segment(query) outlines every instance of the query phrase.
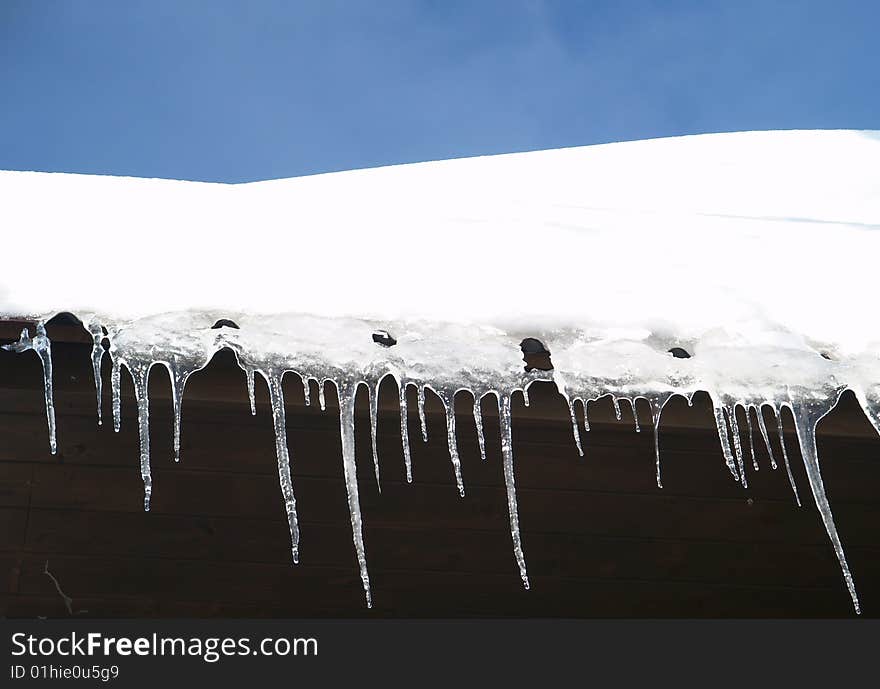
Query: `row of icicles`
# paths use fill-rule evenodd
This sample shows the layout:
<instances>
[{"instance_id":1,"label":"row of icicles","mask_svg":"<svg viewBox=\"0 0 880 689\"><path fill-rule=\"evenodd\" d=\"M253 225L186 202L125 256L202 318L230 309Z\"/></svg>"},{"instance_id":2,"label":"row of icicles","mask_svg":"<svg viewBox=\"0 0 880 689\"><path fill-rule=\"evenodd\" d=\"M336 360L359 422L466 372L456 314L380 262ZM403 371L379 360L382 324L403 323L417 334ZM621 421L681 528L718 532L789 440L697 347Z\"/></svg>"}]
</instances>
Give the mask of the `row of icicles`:
<instances>
[{"instance_id":1,"label":"row of icicles","mask_svg":"<svg viewBox=\"0 0 880 689\"><path fill-rule=\"evenodd\" d=\"M748 404L740 401L724 405L714 402L715 421L726 465L734 478L746 488L745 453L736 416L737 407L745 409L751 465L758 471L750 409L754 410L760 432L775 471L777 464L761 408L768 406L774 411L785 466L796 503L801 504L783 439L782 407L787 405L792 412L808 480L820 515L836 554L856 612L861 613L856 590L832 516L819 469L814 430L820 416L796 402ZM310 405L309 380L317 381L320 409L325 410L324 385L329 379L338 390L343 467L353 540L368 608L372 605L357 485L354 442L355 400L358 387L365 384L369 391L369 409L373 462L376 481L379 487L379 463L377 447L378 386L384 375L370 385L365 379L340 380L305 375L296 371L302 380L306 405ZM190 362L191 366L181 366L179 361L131 361L115 350L110 339L113 427L118 433L121 419L121 367L126 366L132 377L138 412L141 473L144 485L144 509L149 511L152 488L150 463L148 378L152 365L161 364L168 368L172 389L174 459L179 462L181 414L184 387L190 375L208 363ZM294 369L244 364L240 352L236 352L237 362L246 374L251 413L256 414L254 384L256 372L267 382L274 425L279 480L289 526L293 562L298 564L300 536L286 434L285 405L282 384L283 374ZM486 447L482 424L481 398L493 394L498 402L503 469L514 554L525 589L530 586L520 537L512 444L511 395L521 391L528 407L528 384L537 380L553 380L537 371L523 385L506 391L490 390L474 396L473 412L481 458L486 460ZM444 404L449 453L459 494L465 496L456 436L454 401L456 391L446 392L412 380L397 380L399 392L400 426L407 482L412 482L406 390L411 385L417 388L418 413L423 441L428 438L425 410L425 388L430 387ZM584 455L575 403L581 401L585 431L591 430L587 416L587 401L610 395L617 419L621 420L620 399L627 400L632 406L636 432L640 429L635 403L638 398L649 402L653 424L657 483L662 489L658 430L662 409L674 394L682 394L691 405L694 393L665 393L659 396L615 396L612 392L571 397L560 386L569 408L574 440L580 457ZM38 322L34 338L24 329L18 342L3 347L14 352L34 351L39 357L43 368L45 402L51 453L56 453L56 429L53 399L51 345L44 322ZM92 362L96 385L98 424L102 424L102 383L101 366L107 334L99 324L88 326L93 337Z\"/></svg>"}]
</instances>

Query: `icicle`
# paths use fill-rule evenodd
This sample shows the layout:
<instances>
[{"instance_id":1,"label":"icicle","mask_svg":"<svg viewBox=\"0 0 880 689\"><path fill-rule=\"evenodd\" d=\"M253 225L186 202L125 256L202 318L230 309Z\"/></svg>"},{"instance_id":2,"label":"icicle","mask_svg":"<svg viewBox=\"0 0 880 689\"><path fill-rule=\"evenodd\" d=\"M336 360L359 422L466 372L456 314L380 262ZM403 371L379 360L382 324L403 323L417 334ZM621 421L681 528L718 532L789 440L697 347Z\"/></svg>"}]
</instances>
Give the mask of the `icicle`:
<instances>
[{"instance_id":1,"label":"icicle","mask_svg":"<svg viewBox=\"0 0 880 689\"><path fill-rule=\"evenodd\" d=\"M635 429L636 432L640 432L640 428L638 416L637 403L637 398L634 397L630 400L634 419Z\"/></svg>"},{"instance_id":2,"label":"icicle","mask_svg":"<svg viewBox=\"0 0 880 689\"><path fill-rule=\"evenodd\" d=\"M512 443L512 420L510 396L504 393L499 399L499 418L501 433L501 446L511 534L515 557L520 571L520 575L525 589L529 590L529 581L520 537L517 501L515 488L514 465Z\"/></svg>"},{"instance_id":3,"label":"icicle","mask_svg":"<svg viewBox=\"0 0 880 689\"><path fill-rule=\"evenodd\" d=\"M326 380L322 379L318 381L319 404L321 411L326 411L325 386L325 381Z\"/></svg>"},{"instance_id":4,"label":"icicle","mask_svg":"<svg viewBox=\"0 0 880 689\"><path fill-rule=\"evenodd\" d=\"M669 398L663 402L656 405L656 411L654 402L649 402L651 410L653 427L653 434L655 449L655 456L656 478L657 486L662 489L661 470L659 447L659 426L662 410Z\"/></svg>"},{"instance_id":5,"label":"icicle","mask_svg":"<svg viewBox=\"0 0 880 689\"><path fill-rule=\"evenodd\" d=\"M101 368L103 356L105 351L102 345L103 337L104 337L102 328L99 324L89 323L89 330L93 338L93 344L91 358L96 391L97 411L97 421L98 425L102 425L102 375Z\"/></svg>"},{"instance_id":6,"label":"icicle","mask_svg":"<svg viewBox=\"0 0 880 689\"><path fill-rule=\"evenodd\" d=\"M486 462L486 452L481 409L480 396L474 393L474 399L473 414L475 422L477 436L480 450L481 460Z\"/></svg>"},{"instance_id":7,"label":"icicle","mask_svg":"<svg viewBox=\"0 0 880 689\"><path fill-rule=\"evenodd\" d=\"M443 394L440 395L445 410L447 431L447 439L450 458L453 467L457 488L461 497L465 497L465 491L462 477L460 460L458 452L455 423L454 392L450 398Z\"/></svg>"},{"instance_id":8,"label":"icicle","mask_svg":"<svg viewBox=\"0 0 880 689\"><path fill-rule=\"evenodd\" d=\"M174 462L180 462L180 447L181 427L182 405L185 385L192 371L181 370L175 363L168 366L172 389L173 433ZM253 370L249 368L250 372L249 384L252 392L253 387ZM252 413L256 412L252 405Z\"/></svg>"},{"instance_id":9,"label":"icicle","mask_svg":"<svg viewBox=\"0 0 880 689\"><path fill-rule=\"evenodd\" d=\"M408 483L412 483L412 469L408 430L408 417L407 410L406 389L407 383L401 379L398 384L399 388L399 399L400 421L401 438L406 474L406 479Z\"/></svg>"},{"instance_id":10,"label":"icicle","mask_svg":"<svg viewBox=\"0 0 880 689\"><path fill-rule=\"evenodd\" d=\"M253 368L248 367L245 370L246 374L248 393L251 413L254 417L257 414L255 398L255 373Z\"/></svg>"},{"instance_id":11,"label":"icicle","mask_svg":"<svg viewBox=\"0 0 880 689\"><path fill-rule=\"evenodd\" d=\"M798 490L792 473L784 439L781 406L778 410L774 409L776 413L779 439L782 451L783 458L789 481L795 497L798 507L802 506L799 496Z\"/></svg>"},{"instance_id":12,"label":"icicle","mask_svg":"<svg viewBox=\"0 0 880 689\"><path fill-rule=\"evenodd\" d=\"M588 402L586 399L582 399L583 412L584 418L584 425L585 431L590 432L590 425L588 419Z\"/></svg>"},{"instance_id":13,"label":"icicle","mask_svg":"<svg viewBox=\"0 0 880 689\"><path fill-rule=\"evenodd\" d=\"M753 467L756 472L759 471L759 466L756 457L753 438L753 430L751 420L750 405L745 405L744 409L746 417L750 452Z\"/></svg>"},{"instance_id":14,"label":"icicle","mask_svg":"<svg viewBox=\"0 0 880 689\"><path fill-rule=\"evenodd\" d=\"M428 435L425 412L425 386L417 386L418 412L423 442L428 442Z\"/></svg>"},{"instance_id":15,"label":"icicle","mask_svg":"<svg viewBox=\"0 0 880 689\"><path fill-rule=\"evenodd\" d=\"M612 404L614 408L615 414L617 421L621 421L622 417L619 401L619 399L612 395Z\"/></svg>"},{"instance_id":16,"label":"icicle","mask_svg":"<svg viewBox=\"0 0 880 689\"><path fill-rule=\"evenodd\" d=\"M527 386L523 386L522 390L524 406L529 408L530 404L528 389L528 386L526 385Z\"/></svg>"},{"instance_id":17,"label":"icicle","mask_svg":"<svg viewBox=\"0 0 880 689\"><path fill-rule=\"evenodd\" d=\"M345 383L337 384L340 406L340 433L342 445L342 455L344 475L346 486L353 541L359 565L360 574L366 598L367 607L371 608L371 593L364 546L361 514L358 491L355 454L355 403L357 384Z\"/></svg>"},{"instance_id":18,"label":"icicle","mask_svg":"<svg viewBox=\"0 0 880 689\"><path fill-rule=\"evenodd\" d=\"M757 406L756 404L756 411L759 429L764 441L770 458L771 468L776 471L777 465L770 441L762 411L763 405Z\"/></svg>"},{"instance_id":19,"label":"icicle","mask_svg":"<svg viewBox=\"0 0 880 689\"><path fill-rule=\"evenodd\" d=\"M734 449L740 477L743 488L747 488L748 486L744 463L744 458L740 434L738 424L736 418L736 406L735 404L727 408L728 419L730 424L734 442Z\"/></svg>"},{"instance_id":20,"label":"icicle","mask_svg":"<svg viewBox=\"0 0 880 689\"><path fill-rule=\"evenodd\" d=\"M136 362L138 363L125 362L133 380L137 411L140 446L140 469L144 487L144 510L149 512L152 490L152 485L150 459L149 417L149 407L148 386L151 363Z\"/></svg>"},{"instance_id":21,"label":"icicle","mask_svg":"<svg viewBox=\"0 0 880 689\"><path fill-rule=\"evenodd\" d=\"M821 475L817 451L815 431L818 419L813 418L806 406L797 405L792 410L795 422L795 428L799 441L801 452L811 491L828 535L838 559L846 585L852 600L856 614L860 613L859 601L855 587L835 525Z\"/></svg>"},{"instance_id":22,"label":"icicle","mask_svg":"<svg viewBox=\"0 0 880 689\"><path fill-rule=\"evenodd\" d=\"M119 433L121 425L121 365L119 360L119 356L115 351L111 340L111 347L110 352L112 365L111 374L112 410L114 431Z\"/></svg>"},{"instance_id":23,"label":"icicle","mask_svg":"<svg viewBox=\"0 0 880 689\"><path fill-rule=\"evenodd\" d=\"M36 324L36 335L31 338L26 327L22 330L19 341L14 343L2 346L4 349L18 353L33 350L38 356L41 362L43 372L44 396L48 427L50 451L53 455L57 451L53 385L53 380L51 350L51 344L46 332L44 323L41 321Z\"/></svg>"},{"instance_id":24,"label":"icicle","mask_svg":"<svg viewBox=\"0 0 880 689\"><path fill-rule=\"evenodd\" d=\"M290 461L286 435L286 420L284 400L282 385L282 373L270 369L267 373L260 371L268 383L275 435L279 480L290 530L293 563L299 563L299 531L296 505L291 476Z\"/></svg>"},{"instance_id":25,"label":"icicle","mask_svg":"<svg viewBox=\"0 0 880 689\"><path fill-rule=\"evenodd\" d=\"M568 406L569 408L574 440L580 457L584 456L579 430L578 422L576 416L573 400L568 400Z\"/></svg>"},{"instance_id":26,"label":"icicle","mask_svg":"<svg viewBox=\"0 0 880 689\"><path fill-rule=\"evenodd\" d=\"M310 388L309 379L307 376L303 375L301 379L303 387L304 399L305 406L310 406Z\"/></svg>"},{"instance_id":27,"label":"icicle","mask_svg":"<svg viewBox=\"0 0 880 689\"><path fill-rule=\"evenodd\" d=\"M713 403L716 426L725 462L728 468L735 480L740 481L729 442L727 422L723 407Z\"/></svg>"},{"instance_id":28,"label":"icicle","mask_svg":"<svg viewBox=\"0 0 880 689\"><path fill-rule=\"evenodd\" d=\"M381 493L380 477L379 460L377 448L377 428L379 383L372 390L368 385L371 441L375 479L378 492Z\"/></svg>"}]
</instances>

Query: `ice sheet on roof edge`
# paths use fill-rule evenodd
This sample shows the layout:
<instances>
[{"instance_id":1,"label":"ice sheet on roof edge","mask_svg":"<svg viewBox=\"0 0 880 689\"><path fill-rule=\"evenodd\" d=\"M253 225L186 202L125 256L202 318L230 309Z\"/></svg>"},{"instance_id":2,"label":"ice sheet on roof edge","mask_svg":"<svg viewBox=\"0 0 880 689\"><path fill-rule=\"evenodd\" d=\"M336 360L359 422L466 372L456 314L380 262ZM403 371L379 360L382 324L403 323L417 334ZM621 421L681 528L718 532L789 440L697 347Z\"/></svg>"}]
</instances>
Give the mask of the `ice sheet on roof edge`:
<instances>
[{"instance_id":1,"label":"ice sheet on roof edge","mask_svg":"<svg viewBox=\"0 0 880 689\"><path fill-rule=\"evenodd\" d=\"M225 308L147 315L138 281L115 281L112 291L74 276L70 299L95 340L93 356L99 400L103 326L111 345L114 428L120 423L120 368L131 371L138 408L146 508L151 494L147 381L152 365L166 365L173 384L175 455L179 454L180 415L186 379L220 348L230 347L246 373L252 400L254 376L266 379L272 404L280 485L289 521L293 560L299 556L299 532L286 437L281 379L286 371L339 388L343 460L354 541L368 604L370 597L353 455L354 396L361 383L371 390L371 429L375 438L376 392L383 377L393 376L401 389L401 433L408 480L412 478L405 389L415 386L424 438L424 389L434 390L445 406L452 473L461 494L466 486L458 458L452 403L458 391L496 399L500 410L502 454L514 553L525 586L528 582L519 532L513 463L510 397L537 379L551 379L568 402L575 444L583 452L577 409L602 396L648 403L656 442L662 409L672 395L706 390L712 398L723 457L731 476L746 487L750 462L755 469L753 419L773 458L762 407L774 411L781 439L781 408L791 408L811 489L857 611L858 601L824 490L815 449L815 426L849 387L872 423L880 432L880 335L876 321L849 318L839 306L845 296L857 307L870 304L870 267L880 248L880 197L875 172L880 155L877 135L851 132L765 132L666 140L421 165L244 185L234 198L217 185L104 178L101 183L174 191L171 195L133 197L142 213L171 206L178 226L206 214L218 223L249 221L249 232L288 227L291 220L314 222L318 243L346 239L346 251L319 255L352 279L331 279L279 301L275 282L260 283L261 262L236 262L237 280L224 268L205 275ZM77 192L58 205L61 213L95 207L95 177L2 173L0 183L20 184L4 207L20 227L20 242L46 241L49 217L27 195L49 183L49 193L74 184ZM419 266L428 272L448 248L467 259L447 276L438 292L400 288L402 271L386 275L365 259L388 256L391 267ZM10 348L36 351L43 365L51 449L55 448L50 343L42 325ZM13 272L0 303L8 315L33 292L32 315L53 297L42 281L22 283ZM554 371L524 374L517 344L524 335L540 337L553 352ZM411 220L422 221L441 242L407 261L399 231ZM347 212L327 208L327 191L355 205L359 221L371 230L365 245L338 227ZM254 294L272 295L269 304L309 305L323 316L260 316ZM149 290L155 309L174 306L175 282L161 281L166 289ZM339 297L360 294L351 311L377 314L378 319L346 318ZM391 329L399 345L385 350L371 341L372 329ZM246 293L247 313L234 313L229 285ZM685 361L668 356L668 346L684 344L696 355ZM83 308L91 296L108 294L105 313ZM509 270L473 270L489 254ZM306 284L315 280L315 259L298 262L293 278L311 267ZM233 318L242 329L209 329L218 317ZM549 238L553 252L531 250L533 235ZM127 253L133 276L143 274L138 252ZM122 217L102 210L93 219L99 227ZM621 191L622 176L653 184ZM481 454L485 454L479 403L474 404ZM816 284L834 263L849 269ZM601 299L586 300L588 286L601 287ZM799 503L784 444L782 459ZM572 185L572 178L589 180L588 191ZM389 184L401 199L389 209ZM746 429L739 428L736 410L745 410ZM677 190L685 181L704 195ZM661 477L659 446L655 456L658 487ZM371 285L377 288L352 290L350 284ZM374 472L380 476L374 442ZM306 210L291 207L290 195ZM35 318L43 324L54 312Z\"/></svg>"}]
</instances>

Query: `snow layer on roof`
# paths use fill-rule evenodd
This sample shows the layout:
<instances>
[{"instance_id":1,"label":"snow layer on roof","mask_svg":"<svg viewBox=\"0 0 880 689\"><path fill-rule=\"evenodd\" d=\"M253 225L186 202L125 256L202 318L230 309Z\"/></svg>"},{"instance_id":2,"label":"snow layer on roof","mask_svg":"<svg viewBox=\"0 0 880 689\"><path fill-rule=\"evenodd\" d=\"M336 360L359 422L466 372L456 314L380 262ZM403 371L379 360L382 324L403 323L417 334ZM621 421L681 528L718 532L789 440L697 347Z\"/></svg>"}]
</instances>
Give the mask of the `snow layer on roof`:
<instances>
[{"instance_id":1,"label":"snow layer on roof","mask_svg":"<svg viewBox=\"0 0 880 689\"><path fill-rule=\"evenodd\" d=\"M377 386L388 375L399 383L403 458L411 478L406 390L415 386L423 435L425 390L436 392L446 409L446 432L454 481L463 496L466 482L458 457L454 400L460 390L472 394L474 419L484 457L480 400L497 398L513 550L523 584L529 583L518 523L511 430L511 396L538 380L552 380L568 402L574 442L583 453L576 401L581 400L584 432L589 430L588 404L602 396L647 403L654 432L657 484L662 485L658 426L670 396L710 393L726 470L745 487L755 469L753 418L776 469L764 411L769 409L781 438L783 406L791 410L810 487L857 611L858 600L820 474L814 429L847 388L853 391L869 419L880 432L880 320L874 318L880 237L880 134L854 131L786 131L706 135L397 166L238 185L26 172L0 172L0 210L6 259L0 272L0 317L32 316L40 325L8 349L37 352L43 365L50 447L56 449L50 344L43 323L58 311L74 312L91 333L100 423L104 342L110 348L114 428L119 429L121 369L127 368L134 383L141 443L140 464L148 510L152 488L147 383L152 365L167 366L173 388L175 459L179 454L182 398L187 379L221 348L232 348L246 376L253 406L255 377L265 379L271 400L280 485L290 529L293 560L299 557L300 536L287 442L282 378L288 373L338 387L343 462L354 544L368 604L370 593L354 459L354 400L358 386L367 385L375 440ZM552 371L523 371L519 341L537 336L552 352ZM370 337L375 329L389 330L397 344L383 348ZM232 319L240 328L211 329L219 319ZM799 504L784 443L782 460ZM694 356L682 360L669 354L676 345ZM373 460L377 483L381 474L374 440Z\"/></svg>"},{"instance_id":2,"label":"snow layer on roof","mask_svg":"<svg viewBox=\"0 0 880 689\"><path fill-rule=\"evenodd\" d=\"M0 281L0 314L38 314L61 309L128 317L191 309L385 318L418 318L508 326L581 328L588 324L664 331L686 340L718 327L734 336L765 341L793 334L852 352L880 342L880 320L851 317L850 310L869 303L880 239L880 135L851 131L785 131L704 135L405 165L237 185L63 174L0 172L0 209L7 257Z\"/></svg>"}]
</instances>

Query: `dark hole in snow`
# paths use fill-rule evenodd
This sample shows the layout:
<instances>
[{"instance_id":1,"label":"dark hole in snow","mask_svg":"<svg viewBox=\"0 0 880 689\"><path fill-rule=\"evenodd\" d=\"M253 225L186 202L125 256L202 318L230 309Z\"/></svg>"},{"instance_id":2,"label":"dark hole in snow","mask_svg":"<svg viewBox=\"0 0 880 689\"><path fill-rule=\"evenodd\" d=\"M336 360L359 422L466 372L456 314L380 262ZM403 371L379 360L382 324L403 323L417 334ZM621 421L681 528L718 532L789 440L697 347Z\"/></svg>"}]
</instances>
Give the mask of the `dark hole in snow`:
<instances>
[{"instance_id":1,"label":"dark hole in snow","mask_svg":"<svg viewBox=\"0 0 880 689\"><path fill-rule=\"evenodd\" d=\"M544 346L542 342L535 338L526 338L521 341L520 346L523 353L523 360L526 362L525 371L530 372L533 370L552 370L553 366L550 357L550 351Z\"/></svg>"},{"instance_id":2,"label":"dark hole in snow","mask_svg":"<svg viewBox=\"0 0 880 689\"><path fill-rule=\"evenodd\" d=\"M227 327L235 329L240 329L238 325L233 321L229 319L219 319L212 327L212 329L218 329L223 327Z\"/></svg>"},{"instance_id":3,"label":"dark hole in snow","mask_svg":"<svg viewBox=\"0 0 880 689\"><path fill-rule=\"evenodd\" d=\"M833 358L826 352L820 352L820 354L824 359L829 360L833 360Z\"/></svg>"},{"instance_id":4,"label":"dark hole in snow","mask_svg":"<svg viewBox=\"0 0 880 689\"><path fill-rule=\"evenodd\" d=\"M105 334L105 336L109 334L107 328L103 326L101 326L101 329L104 336Z\"/></svg>"},{"instance_id":5,"label":"dark hole in snow","mask_svg":"<svg viewBox=\"0 0 880 689\"><path fill-rule=\"evenodd\" d=\"M102 339L101 344L105 351L109 351L110 347L110 343L109 339L105 337L105 338Z\"/></svg>"},{"instance_id":6,"label":"dark hole in snow","mask_svg":"<svg viewBox=\"0 0 880 689\"><path fill-rule=\"evenodd\" d=\"M372 340L379 345L386 347L396 346L397 342L387 331L379 330L372 333Z\"/></svg>"},{"instance_id":7,"label":"dark hole in snow","mask_svg":"<svg viewBox=\"0 0 880 689\"><path fill-rule=\"evenodd\" d=\"M690 358L691 356L687 351L682 348L678 347L674 347L667 351L675 358Z\"/></svg>"}]
</instances>

